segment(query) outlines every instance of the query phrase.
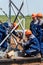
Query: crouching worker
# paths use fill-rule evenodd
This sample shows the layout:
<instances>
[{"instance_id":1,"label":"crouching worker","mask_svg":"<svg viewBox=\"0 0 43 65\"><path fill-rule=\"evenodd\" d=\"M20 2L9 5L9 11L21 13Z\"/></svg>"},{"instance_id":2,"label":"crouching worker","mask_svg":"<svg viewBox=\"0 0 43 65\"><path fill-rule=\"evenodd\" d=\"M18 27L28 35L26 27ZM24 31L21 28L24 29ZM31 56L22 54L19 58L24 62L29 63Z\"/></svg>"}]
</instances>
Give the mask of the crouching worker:
<instances>
[{"instance_id":1,"label":"crouching worker","mask_svg":"<svg viewBox=\"0 0 43 65\"><path fill-rule=\"evenodd\" d=\"M15 21L12 25L10 22L6 22L4 23L3 23L6 28L8 29L7 32L10 32L17 24ZM20 25L18 25L14 31L12 33L17 37L21 38L21 40L23 36L22 33L20 33L18 34L15 30L17 30L19 26ZM11 30L10 31L10 29L11 29Z\"/></svg>"},{"instance_id":2,"label":"crouching worker","mask_svg":"<svg viewBox=\"0 0 43 65\"><path fill-rule=\"evenodd\" d=\"M23 52L25 52L25 56L37 55L40 51L39 41L37 39L32 33L31 30L26 30L25 34L27 38L27 41L24 43L20 42L22 43L17 42L21 45L22 45L23 49ZM25 40L24 39L24 41L25 41Z\"/></svg>"},{"instance_id":3,"label":"crouching worker","mask_svg":"<svg viewBox=\"0 0 43 65\"><path fill-rule=\"evenodd\" d=\"M15 21L12 25L10 22L6 22L2 24L4 24L4 25L8 30L9 33L17 24ZM15 30L18 29L19 26L16 27L16 28L13 32L14 35L17 36L18 36L17 32Z\"/></svg>"},{"instance_id":4,"label":"crouching worker","mask_svg":"<svg viewBox=\"0 0 43 65\"><path fill-rule=\"evenodd\" d=\"M1 43L10 31L9 30L13 28L15 25L14 25L9 22L4 22L6 23L0 23L0 43ZM5 41L0 47L1 50L5 51L7 48L9 44L9 41L7 41L11 39L9 37L8 40ZM13 34L17 36L18 36L16 32L14 30Z\"/></svg>"}]
</instances>

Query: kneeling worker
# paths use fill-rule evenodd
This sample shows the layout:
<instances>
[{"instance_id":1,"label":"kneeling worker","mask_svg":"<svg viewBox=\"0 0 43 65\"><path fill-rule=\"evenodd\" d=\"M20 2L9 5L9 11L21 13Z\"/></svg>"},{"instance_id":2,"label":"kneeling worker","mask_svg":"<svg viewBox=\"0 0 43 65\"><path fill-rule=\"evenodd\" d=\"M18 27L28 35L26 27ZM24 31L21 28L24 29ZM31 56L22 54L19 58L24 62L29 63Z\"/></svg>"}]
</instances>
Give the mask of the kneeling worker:
<instances>
[{"instance_id":1,"label":"kneeling worker","mask_svg":"<svg viewBox=\"0 0 43 65\"><path fill-rule=\"evenodd\" d=\"M21 42L21 43L18 42L21 46L22 44L23 50L26 54L26 55L30 56L28 55L37 55L40 51L39 41L37 39L32 33L31 30L26 30L25 34L28 40L24 43ZM24 41L25 41L25 40L24 39Z\"/></svg>"}]
</instances>

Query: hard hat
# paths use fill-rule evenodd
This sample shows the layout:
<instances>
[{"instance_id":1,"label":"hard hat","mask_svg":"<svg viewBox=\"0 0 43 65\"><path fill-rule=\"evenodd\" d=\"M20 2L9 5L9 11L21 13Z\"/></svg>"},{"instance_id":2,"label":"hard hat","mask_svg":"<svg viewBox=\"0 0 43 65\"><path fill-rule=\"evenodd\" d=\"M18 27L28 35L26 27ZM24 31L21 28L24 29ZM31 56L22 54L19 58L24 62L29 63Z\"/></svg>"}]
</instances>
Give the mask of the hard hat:
<instances>
[{"instance_id":1,"label":"hard hat","mask_svg":"<svg viewBox=\"0 0 43 65\"><path fill-rule=\"evenodd\" d=\"M38 13L37 16L38 17L43 17L42 13Z\"/></svg>"},{"instance_id":2,"label":"hard hat","mask_svg":"<svg viewBox=\"0 0 43 65\"><path fill-rule=\"evenodd\" d=\"M33 13L32 16L32 18L35 18L36 17L36 13Z\"/></svg>"},{"instance_id":3,"label":"hard hat","mask_svg":"<svg viewBox=\"0 0 43 65\"><path fill-rule=\"evenodd\" d=\"M15 21L13 24L13 26L14 28L17 24ZM16 27L16 28L17 29L19 26Z\"/></svg>"},{"instance_id":4,"label":"hard hat","mask_svg":"<svg viewBox=\"0 0 43 65\"><path fill-rule=\"evenodd\" d=\"M28 36L32 34L31 29L30 31L29 29L25 31L25 35Z\"/></svg>"}]
</instances>

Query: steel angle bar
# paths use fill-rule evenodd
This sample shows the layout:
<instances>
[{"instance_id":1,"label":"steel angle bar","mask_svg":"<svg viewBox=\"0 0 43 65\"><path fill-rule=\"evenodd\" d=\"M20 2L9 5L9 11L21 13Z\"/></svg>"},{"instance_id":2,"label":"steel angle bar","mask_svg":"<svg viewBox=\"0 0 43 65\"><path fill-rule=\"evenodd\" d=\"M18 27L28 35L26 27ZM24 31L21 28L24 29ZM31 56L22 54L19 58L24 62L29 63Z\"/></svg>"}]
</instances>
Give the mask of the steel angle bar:
<instances>
[{"instance_id":1,"label":"steel angle bar","mask_svg":"<svg viewBox=\"0 0 43 65\"><path fill-rule=\"evenodd\" d=\"M16 15L16 14L12 5L11 6L11 7L15 15Z\"/></svg>"},{"instance_id":2,"label":"steel angle bar","mask_svg":"<svg viewBox=\"0 0 43 65\"><path fill-rule=\"evenodd\" d=\"M25 30L22 24L20 22L20 25L23 31ZM23 21L25 19L22 18L21 20Z\"/></svg>"},{"instance_id":3,"label":"steel angle bar","mask_svg":"<svg viewBox=\"0 0 43 65\"><path fill-rule=\"evenodd\" d=\"M9 22L11 22L11 0L9 0Z\"/></svg>"},{"instance_id":4,"label":"steel angle bar","mask_svg":"<svg viewBox=\"0 0 43 65\"><path fill-rule=\"evenodd\" d=\"M16 47L18 44L14 35L14 34L11 35L14 37L14 42L16 43Z\"/></svg>"},{"instance_id":5,"label":"steel angle bar","mask_svg":"<svg viewBox=\"0 0 43 65\"><path fill-rule=\"evenodd\" d=\"M15 4L11 1L11 3L19 12L19 10ZM25 17L21 12L20 10L20 13L23 17L24 19Z\"/></svg>"},{"instance_id":6,"label":"steel angle bar","mask_svg":"<svg viewBox=\"0 0 43 65\"><path fill-rule=\"evenodd\" d=\"M0 9L7 18L8 18L7 20L8 22L9 18L6 12L1 8Z\"/></svg>"},{"instance_id":7,"label":"steel angle bar","mask_svg":"<svg viewBox=\"0 0 43 65\"><path fill-rule=\"evenodd\" d=\"M23 34L23 30L14 30L17 32L22 32Z\"/></svg>"},{"instance_id":8,"label":"steel angle bar","mask_svg":"<svg viewBox=\"0 0 43 65\"><path fill-rule=\"evenodd\" d=\"M8 17L6 12L1 8L0 9L5 15L6 16Z\"/></svg>"},{"instance_id":9,"label":"steel angle bar","mask_svg":"<svg viewBox=\"0 0 43 65\"><path fill-rule=\"evenodd\" d=\"M21 20L10 32L4 39L0 44L0 46L3 44L12 33L20 23L21 22L23 21ZM17 14L17 15L14 21L15 22L18 16L20 11L23 6L23 1L22 3L18 13Z\"/></svg>"},{"instance_id":10,"label":"steel angle bar","mask_svg":"<svg viewBox=\"0 0 43 65\"><path fill-rule=\"evenodd\" d=\"M20 25L24 32L24 28L22 24L20 22ZM16 16L16 14L14 10L12 4L11 6L13 11ZM17 17L18 21L20 21L19 17ZM23 17L22 22L24 19Z\"/></svg>"},{"instance_id":11,"label":"steel angle bar","mask_svg":"<svg viewBox=\"0 0 43 65\"><path fill-rule=\"evenodd\" d=\"M25 31L24 31L25 30L25 19L23 18L23 21L24 21L23 25L20 23L20 25L23 31L24 31L24 34L23 37L25 37ZM17 14L15 12L13 6L11 5L12 9L15 15ZM19 17L17 17L18 21L20 20ZM24 26L24 27L23 26Z\"/></svg>"},{"instance_id":12,"label":"steel angle bar","mask_svg":"<svg viewBox=\"0 0 43 65\"><path fill-rule=\"evenodd\" d=\"M12 35L12 33L20 23L21 21L22 23L22 20L18 22L18 23L10 32L4 39L0 44L0 46L5 42L8 37Z\"/></svg>"},{"instance_id":13,"label":"steel angle bar","mask_svg":"<svg viewBox=\"0 0 43 65\"><path fill-rule=\"evenodd\" d=\"M22 2L21 6L14 20L14 22L15 22L22 8L24 3Z\"/></svg>"}]
</instances>

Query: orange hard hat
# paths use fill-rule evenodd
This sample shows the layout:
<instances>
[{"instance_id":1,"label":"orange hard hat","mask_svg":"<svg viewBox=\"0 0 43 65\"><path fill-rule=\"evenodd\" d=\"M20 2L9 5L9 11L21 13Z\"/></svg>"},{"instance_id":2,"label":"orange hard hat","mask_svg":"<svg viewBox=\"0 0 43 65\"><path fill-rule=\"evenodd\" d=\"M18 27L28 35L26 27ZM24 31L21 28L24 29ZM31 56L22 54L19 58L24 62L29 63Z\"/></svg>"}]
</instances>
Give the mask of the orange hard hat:
<instances>
[{"instance_id":1,"label":"orange hard hat","mask_svg":"<svg viewBox=\"0 0 43 65\"><path fill-rule=\"evenodd\" d=\"M38 13L37 16L38 17L43 17L42 13Z\"/></svg>"},{"instance_id":2,"label":"orange hard hat","mask_svg":"<svg viewBox=\"0 0 43 65\"><path fill-rule=\"evenodd\" d=\"M35 18L36 17L36 13L33 13L32 16L32 18Z\"/></svg>"},{"instance_id":3,"label":"orange hard hat","mask_svg":"<svg viewBox=\"0 0 43 65\"><path fill-rule=\"evenodd\" d=\"M17 24L15 21L13 24L13 26L14 28ZM19 26L16 27L16 28L17 29Z\"/></svg>"},{"instance_id":4,"label":"orange hard hat","mask_svg":"<svg viewBox=\"0 0 43 65\"><path fill-rule=\"evenodd\" d=\"M25 35L28 36L32 34L31 29L30 31L29 29L25 31Z\"/></svg>"}]
</instances>

